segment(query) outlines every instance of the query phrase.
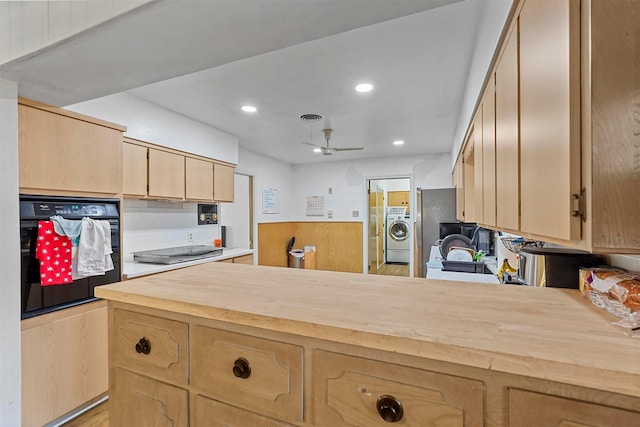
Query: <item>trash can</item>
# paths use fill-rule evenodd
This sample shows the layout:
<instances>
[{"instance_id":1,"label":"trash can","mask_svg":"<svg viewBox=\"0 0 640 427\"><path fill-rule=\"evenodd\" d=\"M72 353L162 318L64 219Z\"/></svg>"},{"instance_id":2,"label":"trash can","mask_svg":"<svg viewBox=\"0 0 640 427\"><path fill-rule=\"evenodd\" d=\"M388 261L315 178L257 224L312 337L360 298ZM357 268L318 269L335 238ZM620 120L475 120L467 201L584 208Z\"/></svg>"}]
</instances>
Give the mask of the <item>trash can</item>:
<instances>
[{"instance_id":1,"label":"trash can","mask_svg":"<svg viewBox=\"0 0 640 427\"><path fill-rule=\"evenodd\" d=\"M287 247L288 261L288 268L297 268L304 269L304 251L300 249L292 249L295 241L295 237L292 237L289 242Z\"/></svg>"},{"instance_id":2,"label":"trash can","mask_svg":"<svg viewBox=\"0 0 640 427\"><path fill-rule=\"evenodd\" d=\"M288 265L289 268L299 268L304 269L304 262L305 258L304 257L305 254L303 250L299 249L294 249L290 251L289 250Z\"/></svg>"}]
</instances>

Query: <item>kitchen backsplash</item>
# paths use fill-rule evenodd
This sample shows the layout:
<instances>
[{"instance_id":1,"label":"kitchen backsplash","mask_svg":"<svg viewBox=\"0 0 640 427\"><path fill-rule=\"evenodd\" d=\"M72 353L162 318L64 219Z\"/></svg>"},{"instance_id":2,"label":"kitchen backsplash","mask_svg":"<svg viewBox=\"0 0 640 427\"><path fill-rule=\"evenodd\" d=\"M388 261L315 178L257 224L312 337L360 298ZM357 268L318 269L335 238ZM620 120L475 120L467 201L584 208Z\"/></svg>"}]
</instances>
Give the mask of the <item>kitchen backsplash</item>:
<instances>
[{"instance_id":1,"label":"kitchen backsplash","mask_svg":"<svg viewBox=\"0 0 640 427\"><path fill-rule=\"evenodd\" d=\"M197 225L197 203L191 203L152 201L129 199L124 199L122 207L122 224L123 234L122 251L124 261L130 261L133 257L132 253L139 251L179 246L206 244L211 245L214 239L220 236L220 225ZM194 240L189 241L189 233Z\"/></svg>"},{"instance_id":2,"label":"kitchen backsplash","mask_svg":"<svg viewBox=\"0 0 640 427\"><path fill-rule=\"evenodd\" d=\"M627 270L636 272L640 272L640 255L629 255L615 254L613 255L604 256L608 259L608 264L614 266L626 269Z\"/></svg>"}]
</instances>

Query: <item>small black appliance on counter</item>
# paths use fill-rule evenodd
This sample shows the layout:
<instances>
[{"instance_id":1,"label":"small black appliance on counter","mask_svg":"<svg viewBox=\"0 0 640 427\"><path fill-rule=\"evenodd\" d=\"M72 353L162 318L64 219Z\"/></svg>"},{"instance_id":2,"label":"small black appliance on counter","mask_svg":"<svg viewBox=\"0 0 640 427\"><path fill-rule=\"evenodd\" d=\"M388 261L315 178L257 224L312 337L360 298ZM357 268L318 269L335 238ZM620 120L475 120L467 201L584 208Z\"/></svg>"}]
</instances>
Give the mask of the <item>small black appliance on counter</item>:
<instances>
[{"instance_id":1,"label":"small black appliance on counter","mask_svg":"<svg viewBox=\"0 0 640 427\"><path fill-rule=\"evenodd\" d=\"M517 279L522 284L532 286L540 286L579 289L579 268L595 266L605 264L601 256L582 251L562 248L523 247L520 251Z\"/></svg>"}]
</instances>

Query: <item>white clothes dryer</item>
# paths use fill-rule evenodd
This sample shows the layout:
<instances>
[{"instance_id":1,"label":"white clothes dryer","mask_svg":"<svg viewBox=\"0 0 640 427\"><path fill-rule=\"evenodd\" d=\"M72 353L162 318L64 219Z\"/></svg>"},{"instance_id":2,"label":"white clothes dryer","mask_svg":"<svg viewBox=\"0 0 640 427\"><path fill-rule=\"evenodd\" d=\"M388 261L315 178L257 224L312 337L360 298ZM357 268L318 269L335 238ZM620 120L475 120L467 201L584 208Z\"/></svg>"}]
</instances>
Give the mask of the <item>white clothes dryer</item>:
<instances>
[{"instance_id":1,"label":"white clothes dryer","mask_svg":"<svg viewBox=\"0 0 640 427\"><path fill-rule=\"evenodd\" d=\"M396 214L387 214L386 235L386 262L391 263L410 263L411 228L409 216Z\"/></svg>"}]
</instances>

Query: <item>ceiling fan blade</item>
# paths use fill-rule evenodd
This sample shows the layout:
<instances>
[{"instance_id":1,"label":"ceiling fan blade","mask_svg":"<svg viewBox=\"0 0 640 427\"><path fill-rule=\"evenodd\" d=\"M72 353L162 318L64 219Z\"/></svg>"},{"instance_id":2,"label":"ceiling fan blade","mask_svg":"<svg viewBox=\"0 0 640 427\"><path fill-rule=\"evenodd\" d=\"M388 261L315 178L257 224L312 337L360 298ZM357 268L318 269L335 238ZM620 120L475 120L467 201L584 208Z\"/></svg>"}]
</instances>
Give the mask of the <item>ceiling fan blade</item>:
<instances>
[{"instance_id":1,"label":"ceiling fan blade","mask_svg":"<svg viewBox=\"0 0 640 427\"><path fill-rule=\"evenodd\" d=\"M362 150L365 148L361 147L344 147L340 148L335 146L334 151L351 151Z\"/></svg>"},{"instance_id":2,"label":"ceiling fan blade","mask_svg":"<svg viewBox=\"0 0 640 427\"><path fill-rule=\"evenodd\" d=\"M306 141L300 141L300 143L308 145L315 148L322 148L319 146Z\"/></svg>"}]
</instances>

